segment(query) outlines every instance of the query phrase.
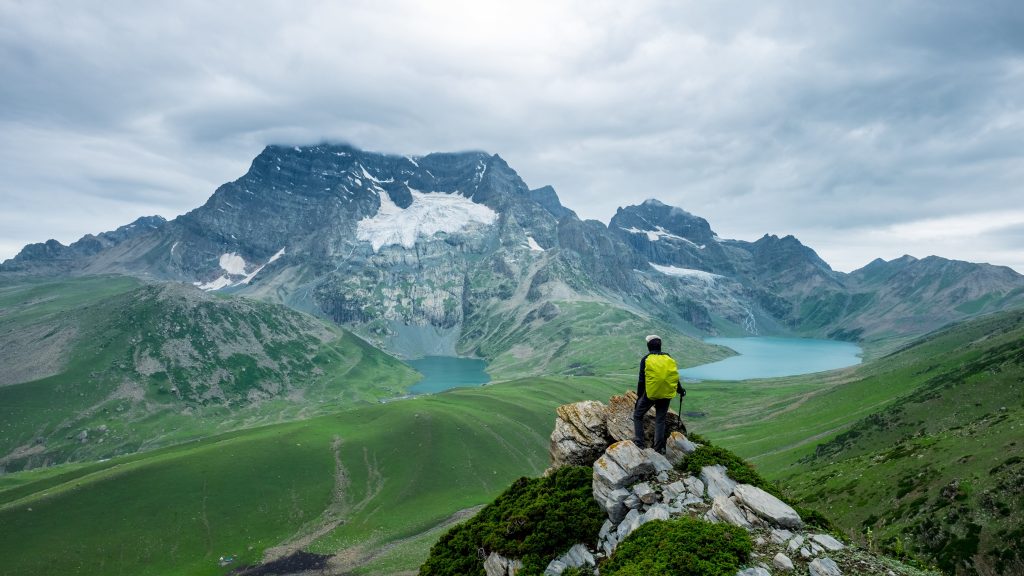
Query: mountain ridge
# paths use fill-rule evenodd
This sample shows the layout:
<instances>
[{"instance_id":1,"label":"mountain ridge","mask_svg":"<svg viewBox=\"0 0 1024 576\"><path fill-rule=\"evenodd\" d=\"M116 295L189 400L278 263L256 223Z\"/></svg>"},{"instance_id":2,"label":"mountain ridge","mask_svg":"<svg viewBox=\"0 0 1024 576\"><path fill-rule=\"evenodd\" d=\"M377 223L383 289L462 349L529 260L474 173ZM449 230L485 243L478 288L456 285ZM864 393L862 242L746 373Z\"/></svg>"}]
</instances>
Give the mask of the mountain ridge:
<instances>
[{"instance_id":1,"label":"mountain ridge","mask_svg":"<svg viewBox=\"0 0 1024 576\"><path fill-rule=\"evenodd\" d=\"M476 343L466 338L468 325L488 325L510 334L546 305L566 301L595 300L651 318L660 318L684 334L768 334L828 337L860 341L899 341L972 315L1024 305L1024 277L1007 268L934 258L875 261L852 273L837 272L793 235L766 235L754 242L721 239L705 219L652 198L636 206L620 207L608 223L580 219L549 186L531 189L499 155L483 152L437 153L413 157L362 151L345 143L310 146L267 146L253 161L245 175L219 187L204 204L168 222L151 216L110 233L88 236L66 247L54 241L26 246L17 256L0 264L0 276L118 273L256 296L335 320L390 350L426 329L449 335L448 353L475 354ZM425 351L410 349L403 354L417 356Z\"/></svg>"}]
</instances>

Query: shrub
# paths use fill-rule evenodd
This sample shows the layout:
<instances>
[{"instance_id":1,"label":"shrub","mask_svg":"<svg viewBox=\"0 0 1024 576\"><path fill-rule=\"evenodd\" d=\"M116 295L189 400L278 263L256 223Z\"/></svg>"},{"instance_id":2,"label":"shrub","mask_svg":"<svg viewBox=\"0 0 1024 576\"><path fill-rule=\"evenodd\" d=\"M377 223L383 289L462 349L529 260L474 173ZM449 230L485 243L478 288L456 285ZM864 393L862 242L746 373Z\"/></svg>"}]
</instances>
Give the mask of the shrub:
<instances>
[{"instance_id":1,"label":"shrub","mask_svg":"<svg viewBox=\"0 0 1024 576\"><path fill-rule=\"evenodd\" d=\"M752 546L751 538L745 530L731 525L711 523L704 521L685 517L677 520L649 522L640 527L621 543L612 557L600 568L603 576L646 576L655 574L677 576L734 576L742 565L748 561Z\"/></svg>"},{"instance_id":2,"label":"shrub","mask_svg":"<svg viewBox=\"0 0 1024 576\"><path fill-rule=\"evenodd\" d=\"M523 574L540 574L550 561L576 543L595 543L605 516L592 497L592 469L588 467L562 467L546 478L520 478L472 519L449 530L433 547L427 560L419 569L422 576L451 576L484 575L483 560L493 551L507 558L519 558L524 564Z\"/></svg>"}]
</instances>

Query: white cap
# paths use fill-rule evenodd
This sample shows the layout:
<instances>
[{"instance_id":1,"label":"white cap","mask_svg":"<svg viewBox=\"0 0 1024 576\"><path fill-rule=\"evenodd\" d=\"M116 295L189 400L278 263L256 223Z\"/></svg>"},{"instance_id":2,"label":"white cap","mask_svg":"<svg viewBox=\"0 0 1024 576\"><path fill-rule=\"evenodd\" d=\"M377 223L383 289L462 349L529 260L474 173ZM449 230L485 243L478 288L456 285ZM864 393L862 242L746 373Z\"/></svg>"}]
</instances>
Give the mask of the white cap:
<instances>
[{"instance_id":1,"label":"white cap","mask_svg":"<svg viewBox=\"0 0 1024 576\"><path fill-rule=\"evenodd\" d=\"M647 343L649 343L653 340L657 339L660 340L660 336L656 335L648 335L645 339Z\"/></svg>"}]
</instances>

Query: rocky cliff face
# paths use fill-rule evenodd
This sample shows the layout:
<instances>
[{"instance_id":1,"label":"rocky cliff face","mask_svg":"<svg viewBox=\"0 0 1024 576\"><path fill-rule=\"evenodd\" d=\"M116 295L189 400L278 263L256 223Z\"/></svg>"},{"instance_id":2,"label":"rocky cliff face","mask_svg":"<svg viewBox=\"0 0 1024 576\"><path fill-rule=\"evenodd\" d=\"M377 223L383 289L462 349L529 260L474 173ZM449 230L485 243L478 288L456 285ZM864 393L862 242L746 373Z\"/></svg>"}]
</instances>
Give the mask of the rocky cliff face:
<instances>
[{"instance_id":1,"label":"rocky cliff face","mask_svg":"<svg viewBox=\"0 0 1024 576\"><path fill-rule=\"evenodd\" d=\"M402 354L474 352L480 338L499 338L535 321L547 304L570 300L590 300L655 316L680 328L711 334L802 334L859 339L900 331L916 333L964 316L1024 303L1024 278L1010 270L933 258L911 262L875 263L850 275L838 273L794 237L767 236L753 243L721 239L704 219L654 200L619 209L609 224L580 220L548 186L531 190L501 157L480 152L442 153L411 157L366 152L347 145L324 144L310 147L268 146L253 162L246 175L219 188L204 205L168 223L156 216L64 246L54 241L31 245L0 267L2 274L75 274L118 273L192 283L206 290L237 292L280 302L331 318Z\"/></svg>"}]
</instances>

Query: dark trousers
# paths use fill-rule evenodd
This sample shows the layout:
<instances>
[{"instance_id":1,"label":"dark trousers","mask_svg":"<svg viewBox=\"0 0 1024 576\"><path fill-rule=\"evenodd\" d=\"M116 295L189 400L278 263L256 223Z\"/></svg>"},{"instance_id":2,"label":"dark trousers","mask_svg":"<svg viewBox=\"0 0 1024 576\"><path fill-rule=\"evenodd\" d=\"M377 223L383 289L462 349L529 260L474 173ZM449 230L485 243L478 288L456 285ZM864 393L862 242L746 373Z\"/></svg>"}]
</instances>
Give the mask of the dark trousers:
<instances>
[{"instance_id":1,"label":"dark trousers","mask_svg":"<svg viewBox=\"0 0 1024 576\"><path fill-rule=\"evenodd\" d=\"M667 439L666 428L667 414L671 399L663 399L651 400L645 394L638 397L634 410L633 417L635 438L634 443L641 448L646 448L643 420L645 415L653 405L655 409L655 430L654 449L660 453L665 453Z\"/></svg>"}]
</instances>

